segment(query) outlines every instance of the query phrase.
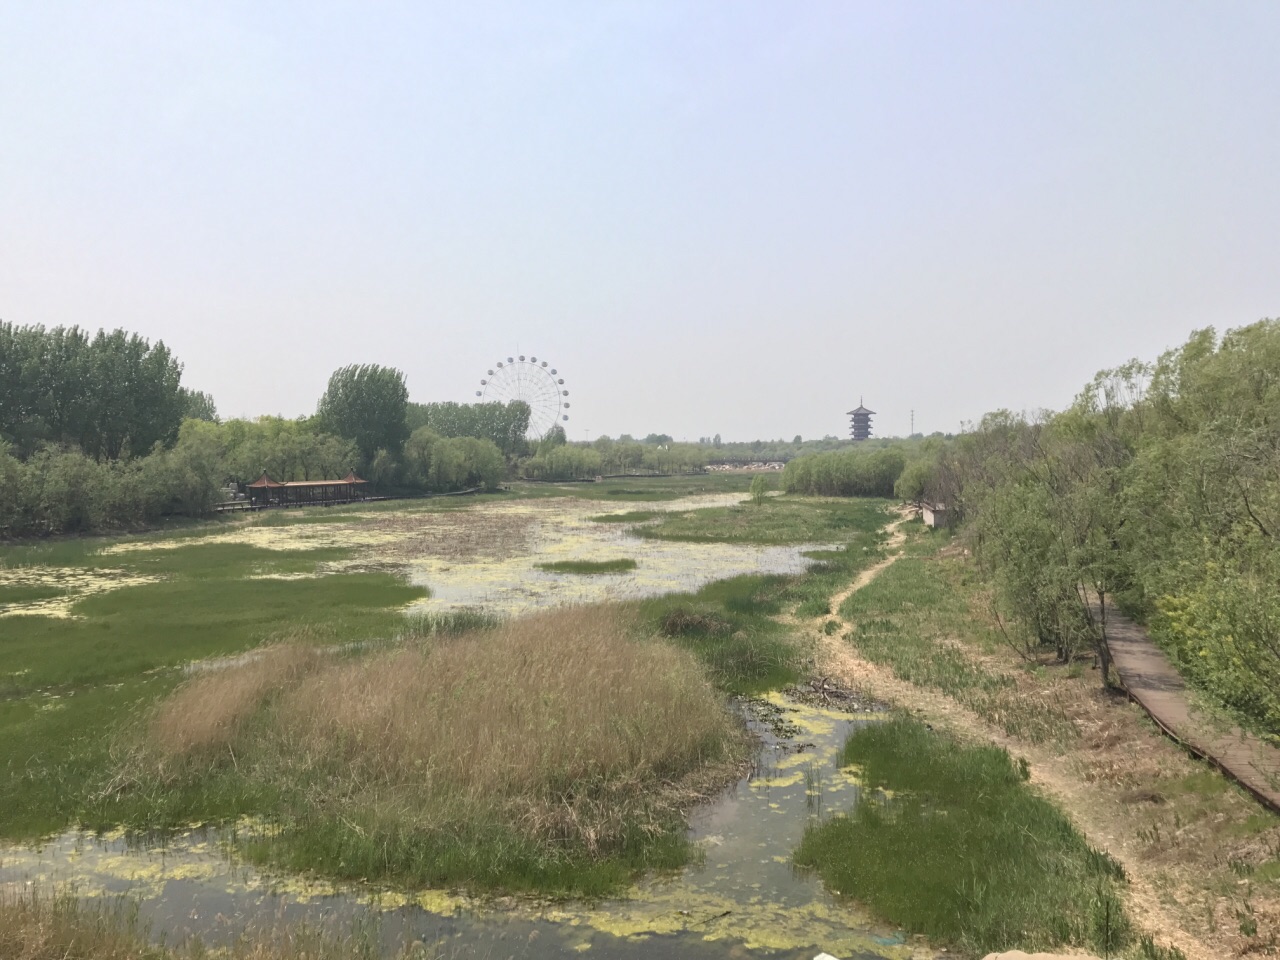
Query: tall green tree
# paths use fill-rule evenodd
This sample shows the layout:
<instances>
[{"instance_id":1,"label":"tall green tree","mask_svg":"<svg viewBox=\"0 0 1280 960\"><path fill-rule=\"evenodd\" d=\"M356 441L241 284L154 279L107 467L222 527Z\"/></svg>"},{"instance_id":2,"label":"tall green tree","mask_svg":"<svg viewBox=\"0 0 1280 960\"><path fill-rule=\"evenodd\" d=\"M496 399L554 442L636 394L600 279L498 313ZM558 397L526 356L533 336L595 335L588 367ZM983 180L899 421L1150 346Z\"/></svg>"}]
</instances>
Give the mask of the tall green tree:
<instances>
[{"instance_id":1,"label":"tall green tree","mask_svg":"<svg viewBox=\"0 0 1280 960\"><path fill-rule=\"evenodd\" d=\"M29 456L43 443L74 445L95 459L109 460L146 455L156 443L173 444L186 411L186 396L180 385L181 366L162 342L154 343L123 330L100 331L92 338L78 327L46 329L40 326L17 327L0 322L0 438L11 443L20 457Z\"/></svg>"},{"instance_id":2,"label":"tall green tree","mask_svg":"<svg viewBox=\"0 0 1280 960\"><path fill-rule=\"evenodd\" d=\"M371 464L378 450L399 451L410 434L407 418L408 393L403 373L397 369L371 364L345 366L332 374L326 390L318 404L317 415L324 429L351 440L356 444L364 464Z\"/></svg>"},{"instance_id":3,"label":"tall green tree","mask_svg":"<svg viewBox=\"0 0 1280 960\"><path fill-rule=\"evenodd\" d=\"M219 418L214 400L210 394L199 391L190 391L183 389L184 403L184 418L213 422L218 422Z\"/></svg>"},{"instance_id":4,"label":"tall green tree","mask_svg":"<svg viewBox=\"0 0 1280 960\"><path fill-rule=\"evenodd\" d=\"M427 425L440 437L472 437L490 440L510 459L524 454L531 411L529 404L515 399L505 404L496 402L464 404L454 402L422 403L410 403L408 411L409 425L412 431Z\"/></svg>"}]
</instances>

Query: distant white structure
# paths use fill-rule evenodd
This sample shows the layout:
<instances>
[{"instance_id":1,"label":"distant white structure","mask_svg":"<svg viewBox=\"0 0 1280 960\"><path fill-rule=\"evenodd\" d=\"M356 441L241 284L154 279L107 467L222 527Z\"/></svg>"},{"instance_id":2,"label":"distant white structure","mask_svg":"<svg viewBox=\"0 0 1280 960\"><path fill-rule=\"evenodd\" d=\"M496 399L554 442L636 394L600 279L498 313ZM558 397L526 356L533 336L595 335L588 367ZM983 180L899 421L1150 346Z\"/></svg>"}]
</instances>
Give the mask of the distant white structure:
<instances>
[{"instance_id":1,"label":"distant white structure","mask_svg":"<svg viewBox=\"0 0 1280 960\"><path fill-rule=\"evenodd\" d=\"M947 509L943 503L931 503L927 501L921 504L922 518L926 526L935 529L947 525Z\"/></svg>"},{"instance_id":2,"label":"distant white structure","mask_svg":"<svg viewBox=\"0 0 1280 960\"><path fill-rule=\"evenodd\" d=\"M710 472L740 472L781 471L785 469L785 463L781 461L759 461L749 463L709 464L706 469Z\"/></svg>"}]
</instances>

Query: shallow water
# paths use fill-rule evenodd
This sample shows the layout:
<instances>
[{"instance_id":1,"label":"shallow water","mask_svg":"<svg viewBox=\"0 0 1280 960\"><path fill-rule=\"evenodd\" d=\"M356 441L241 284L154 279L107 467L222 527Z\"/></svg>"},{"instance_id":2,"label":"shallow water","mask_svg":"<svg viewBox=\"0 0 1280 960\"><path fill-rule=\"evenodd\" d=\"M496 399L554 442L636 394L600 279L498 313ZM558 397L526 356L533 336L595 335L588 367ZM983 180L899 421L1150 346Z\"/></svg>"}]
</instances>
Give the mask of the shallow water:
<instances>
[{"instance_id":1,"label":"shallow water","mask_svg":"<svg viewBox=\"0 0 1280 960\"><path fill-rule=\"evenodd\" d=\"M130 539L104 545L98 552L127 564L130 555L215 544L240 544L273 551L342 550L344 558L319 563L316 573L245 571L246 578L299 579L365 569L390 570L431 591L431 598L408 607L410 613L442 612L477 607L496 614L511 614L559 604L619 600L695 590L709 582L748 573L799 573L809 564L802 553L825 545L760 546L747 544L667 542L637 537L633 525L594 522L591 516L639 510L676 513L743 503L745 494L708 494L657 502L609 502L556 498L488 503L445 511L404 509L357 514L339 522L274 525L250 523L193 539L167 537ZM0 615L74 616L74 603L89 595L158 580L157 576L131 574L127 570L35 566L0 569L0 585L56 587L65 593L57 598L0 605ZM588 575L542 571L535 564L571 560L600 561L626 557L636 560L637 568L623 573Z\"/></svg>"},{"instance_id":2,"label":"shallow water","mask_svg":"<svg viewBox=\"0 0 1280 960\"><path fill-rule=\"evenodd\" d=\"M601 505L583 501L562 501L546 510L547 501L501 505L487 517L474 520L501 526L515 516L527 518L522 550L487 554L481 552L455 557L428 554L407 560L405 569L411 582L431 588L431 598L414 604L410 610L421 613L479 607L489 612L512 614L568 603L614 601L696 590L713 581L745 574L790 574L802 572L811 562L802 554L826 546L817 544L766 546L746 544L677 542L641 538L633 532L634 525L596 522L589 518L602 514ZM682 512L741 503L742 495L716 495L652 504L610 504L608 512L622 512L638 506L663 512ZM636 569L612 574L554 573L538 569L536 564L573 560L597 562L627 557L636 561Z\"/></svg>"},{"instance_id":3,"label":"shallow water","mask_svg":"<svg viewBox=\"0 0 1280 960\"><path fill-rule=\"evenodd\" d=\"M774 694L762 709L779 708L793 735L780 734L753 708L746 709L750 724L761 739L760 763L749 775L693 816L691 835L705 847L705 862L669 876L644 879L622 898L594 903L548 903L522 899L479 900L445 891L377 891L270 874L243 862L236 854L235 830L192 829L155 846L133 842L119 834L100 837L71 832L37 848L0 848L0 884L72 885L84 897L126 895L138 899L142 914L169 942L195 934L212 944L262 924L302 920L344 928L357 918L377 917L378 934L389 953L414 940L445 946L445 953L491 957L558 957L573 949L606 958L659 957L811 957L822 949L837 956L897 960L919 954L901 936L880 928L853 906L826 893L817 878L791 867L791 854L810 818L850 809L862 791L855 771L838 769L836 757L846 735L856 725L876 721L874 714L854 715L796 703ZM255 833L251 823L238 829Z\"/></svg>"}]
</instances>

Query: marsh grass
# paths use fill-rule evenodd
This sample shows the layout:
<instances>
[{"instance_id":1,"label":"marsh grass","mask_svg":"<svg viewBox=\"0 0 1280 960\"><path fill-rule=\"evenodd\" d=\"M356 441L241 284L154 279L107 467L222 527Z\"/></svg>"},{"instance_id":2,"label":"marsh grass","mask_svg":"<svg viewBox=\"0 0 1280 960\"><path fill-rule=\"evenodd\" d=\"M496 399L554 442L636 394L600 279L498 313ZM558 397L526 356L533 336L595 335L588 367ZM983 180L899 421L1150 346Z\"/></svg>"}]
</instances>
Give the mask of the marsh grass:
<instances>
[{"instance_id":1,"label":"marsh grass","mask_svg":"<svg viewBox=\"0 0 1280 960\"><path fill-rule=\"evenodd\" d=\"M254 516L249 523L254 526L269 527L278 527L359 522L378 511L353 509L346 504L339 508L319 508L311 507L303 509L267 510ZM405 509L407 504L399 503L400 508Z\"/></svg>"},{"instance_id":2,"label":"marsh grass","mask_svg":"<svg viewBox=\"0 0 1280 960\"><path fill-rule=\"evenodd\" d=\"M154 943L149 926L141 919L136 902L127 899L90 901L79 899L69 890L49 892L34 888L21 892L0 889L0 960L206 960L214 955L229 960L374 960L383 956L376 924L359 920L346 927L295 924L253 928L226 944L210 947L195 937L175 946ZM396 954L397 960L425 960L433 956L420 945L408 944Z\"/></svg>"},{"instance_id":3,"label":"marsh grass","mask_svg":"<svg viewBox=\"0 0 1280 960\"><path fill-rule=\"evenodd\" d=\"M174 685L171 677L152 676L77 691L74 695L0 698L0 837L31 840L60 830L80 816L86 793L105 776L112 763L111 736L125 718L146 707Z\"/></svg>"},{"instance_id":4,"label":"marsh grass","mask_svg":"<svg viewBox=\"0 0 1280 960\"><path fill-rule=\"evenodd\" d=\"M112 761L108 748L114 733L138 709L177 683L176 667L191 660L234 655L282 640L320 645L363 642L406 632L425 632L421 624L407 623L399 608L428 594L386 573L339 574L315 579L277 580L245 579L249 571L291 572L312 569L328 551L275 552L237 544L204 544L100 556L101 542L67 540L3 551L10 565L108 566L163 574L167 579L86 597L72 606L73 620L39 616L9 616L0 621L0 836L24 838L48 833L83 815L104 826L114 821L111 809L85 810L94 786L108 776Z\"/></svg>"},{"instance_id":5,"label":"marsh grass","mask_svg":"<svg viewBox=\"0 0 1280 960\"><path fill-rule=\"evenodd\" d=\"M743 736L693 656L659 640L645 638L612 607L564 608L502 623L490 629L369 655L337 657L299 648L279 648L250 664L190 680L155 711L119 782L132 785L123 807L153 823L255 812L273 817L274 830L249 845L255 856L282 866L344 877L589 896L615 891L643 868L677 868L696 853L684 836L684 810L730 777L745 754Z\"/></svg>"},{"instance_id":6,"label":"marsh grass","mask_svg":"<svg viewBox=\"0 0 1280 960\"><path fill-rule=\"evenodd\" d=\"M701 657L718 686L737 695L753 695L798 681L811 651L797 644L791 630L779 619L788 614L810 619L830 612L828 598L878 558L883 526L889 518L883 501L832 501L799 497L786 500L774 497L760 507L750 505L739 508L749 524L757 517L760 526L735 529L717 523L723 508L697 511L681 522L685 531L698 530L698 537L710 540L755 537L764 542L846 541L844 548L809 551L805 556L816 561L801 575L746 575L713 582L695 593L671 594L642 602L642 617L664 635ZM770 515L778 502L784 503L780 513Z\"/></svg>"},{"instance_id":7,"label":"marsh grass","mask_svg":"<svg viewBox=\"0 0 1280 960\"><path fill-rule=\"evenodd\" d=\"M663 515L657 523L636 529L636 535L648 538L690 542L716 542L770 544L828 543L845 541L855 537L874 535L887 521L886 507L890 501L875 499L835 499L778 496L766 498L761 504L746 504Z\"/></svg>"},{"instance_id":8,"label":"marsh grass","mask_svg":"<svg viewBox=\"0 0 1280 960\"><path fill-rule=\"evenodd\" d=\"M796 578L777 575L744 575L710 583L695 593L671 594L639 602L641 620L679 646L695 654L706 666L716 686L738 695L758 694L796 681L804 654L793 644L788 630L774 618L783 611L786 595Z\"/></svg>"},{"instance_id":9,"label":"marsh grass","mask_svg":"<svg viewBox=\"0 0 1280 960\"><path fill-rule=\"evenodd\" d=\"M4 618L4 641L0 645L0 691L12 696L47 688L78 688L89 684L120 681L195 659L237 653L278 639L281 635L307 627L320 642L356 641L393 634L403 629L403 618L397 608L428 595L425 589L407 585L397 577L379 572L292 580L241 579L234 577L182 577L86 597L74 605L75 620L22 615Z\"/></svg>"},{"instance_id":10,"label":"marsh grass","mask_svg":"<svg viewBox=\"0 0 1280 960\"><path fill-rule=\"evenodd\" d=\"M501 617L478 608L462 608L448 611L436 611L424 613L413 613L406 616L404 631L398 639L420 640L440 635L453 635L496 628L504 619Z\"/></svg>"},{"instance_id":11,"label":"marsh grass","mask_svg":"<svg viewBox=\"0 0 1280 960\"><path fill-rule=\"evenodd\" d=\"M635 570L638 562L630 558L618 558L601 561L573 560L541 563L534 564L536 568L548 572L587 575L619 573Z\"/></svg>"},{"instance_id":12,"label":"marsh grass","mask_svg":"<svg viewBox=\"0 0 1280 960\"><path fill-rule=\"evenodd\" d=\"M593 482L570 484L516 482L510 485L511 494L524 498L561 497L567 496L580 499L643 502L653 502L678 499L702 494L747 493L751 480L751 474L707 473L702 474L667 476L622 477Z\"/></svg>"},{"instance_id":13,"label":"marsh grass","mask_svg":"<svg viewBox=\"0 0 1280 960\"><path fill-rule=\"evenodd\" d=\"M50 585L0 584L0 608L13 604L19 604L65 596L67 592L65 589Z\"/></svg>"},{"instance_id":14,"label":"marsh grass","mask_svg":"<svg viewBox=\"0 0 1280 960\"><path fill-rule=\"evenodd\" d=\"M1004 750L989 746L969 746L929 730L919 721L901 717L856 731L846 743L841 763L858 765L865 785L894 791L893 799L877 801L866 794L850 816L837 816L808 828L796 854L796 864L816 869L829 889L865 902L892 923L972 955L1016 948L1035 950L1062 945L1087 946L1109 956L1129 943L1132 934L1117 891L1124 872L1117 862L1087 844L1061 812L1028 787L1026 766L1015 764Z\"/></svg>"},{"instance_id":15,"label":"marsh grass","mask_svg":"<svg viewBox=\"0 0 1280 960\"><path fill-rule=\"evenodd\" d=\"M645 511L641 510L591 516L589 520L599 523L617 523L621 524L644 523L655 519L663 515L661 511Z\"/></svg>"},{"instance_id":16,"label":"marsh grass","mask_svg":"<svg viewBox=\"0 0 1280 960\"><path fill-rule=\"evenodd\" d=\"M315 549L275 550L242 543L226 542L203 543L197 542L164 549L147 549L127 550L99 556L96 562L100 565L119 567L141 574L161 575L170 579L222 579L269 575L314 574L321 563L351 558L351 550L335 547Z\"/></svg>"},{"instance_id":17,"label":"marsh grass","mask_svg":"<svg viewBox=\"0 0 1280 960\"><path fill-rule=\"evenodd\" d=\"M943 692L1010 734L1034 743L1073 738L1075 729L1067 713L1051 698L1024 696L1015 677L995 663L981 659L982 641L975 646L958 638L972 639L981 618L974 615L967 592L953 587L939 561L929 554L937 547L918 541L909 545L905 556L862 589L848 597L838 613L855 626L845 637L871 662L887 666L902 680Z\"/></svg>"}]
</instances>

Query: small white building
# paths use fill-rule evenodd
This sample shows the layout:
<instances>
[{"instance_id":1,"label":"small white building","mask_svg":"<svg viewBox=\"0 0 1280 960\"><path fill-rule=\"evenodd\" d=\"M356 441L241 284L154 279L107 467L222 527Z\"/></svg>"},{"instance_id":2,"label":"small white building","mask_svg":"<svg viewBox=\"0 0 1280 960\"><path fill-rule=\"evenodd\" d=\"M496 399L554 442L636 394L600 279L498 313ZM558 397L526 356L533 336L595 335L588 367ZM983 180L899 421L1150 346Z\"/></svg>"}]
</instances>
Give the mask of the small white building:
<instances>
[{"instance_id":1,"label":"small white building","mask_svg":"<svg viewBox=\"0 0 1280 960\"><path fill-rule=\"evenodd\" d=\"M936 529L947 525L947 511L945 505L941 503L932 503L927 501L921 504L922 518L926 526Z\"/></svg>"}]
</instances>

